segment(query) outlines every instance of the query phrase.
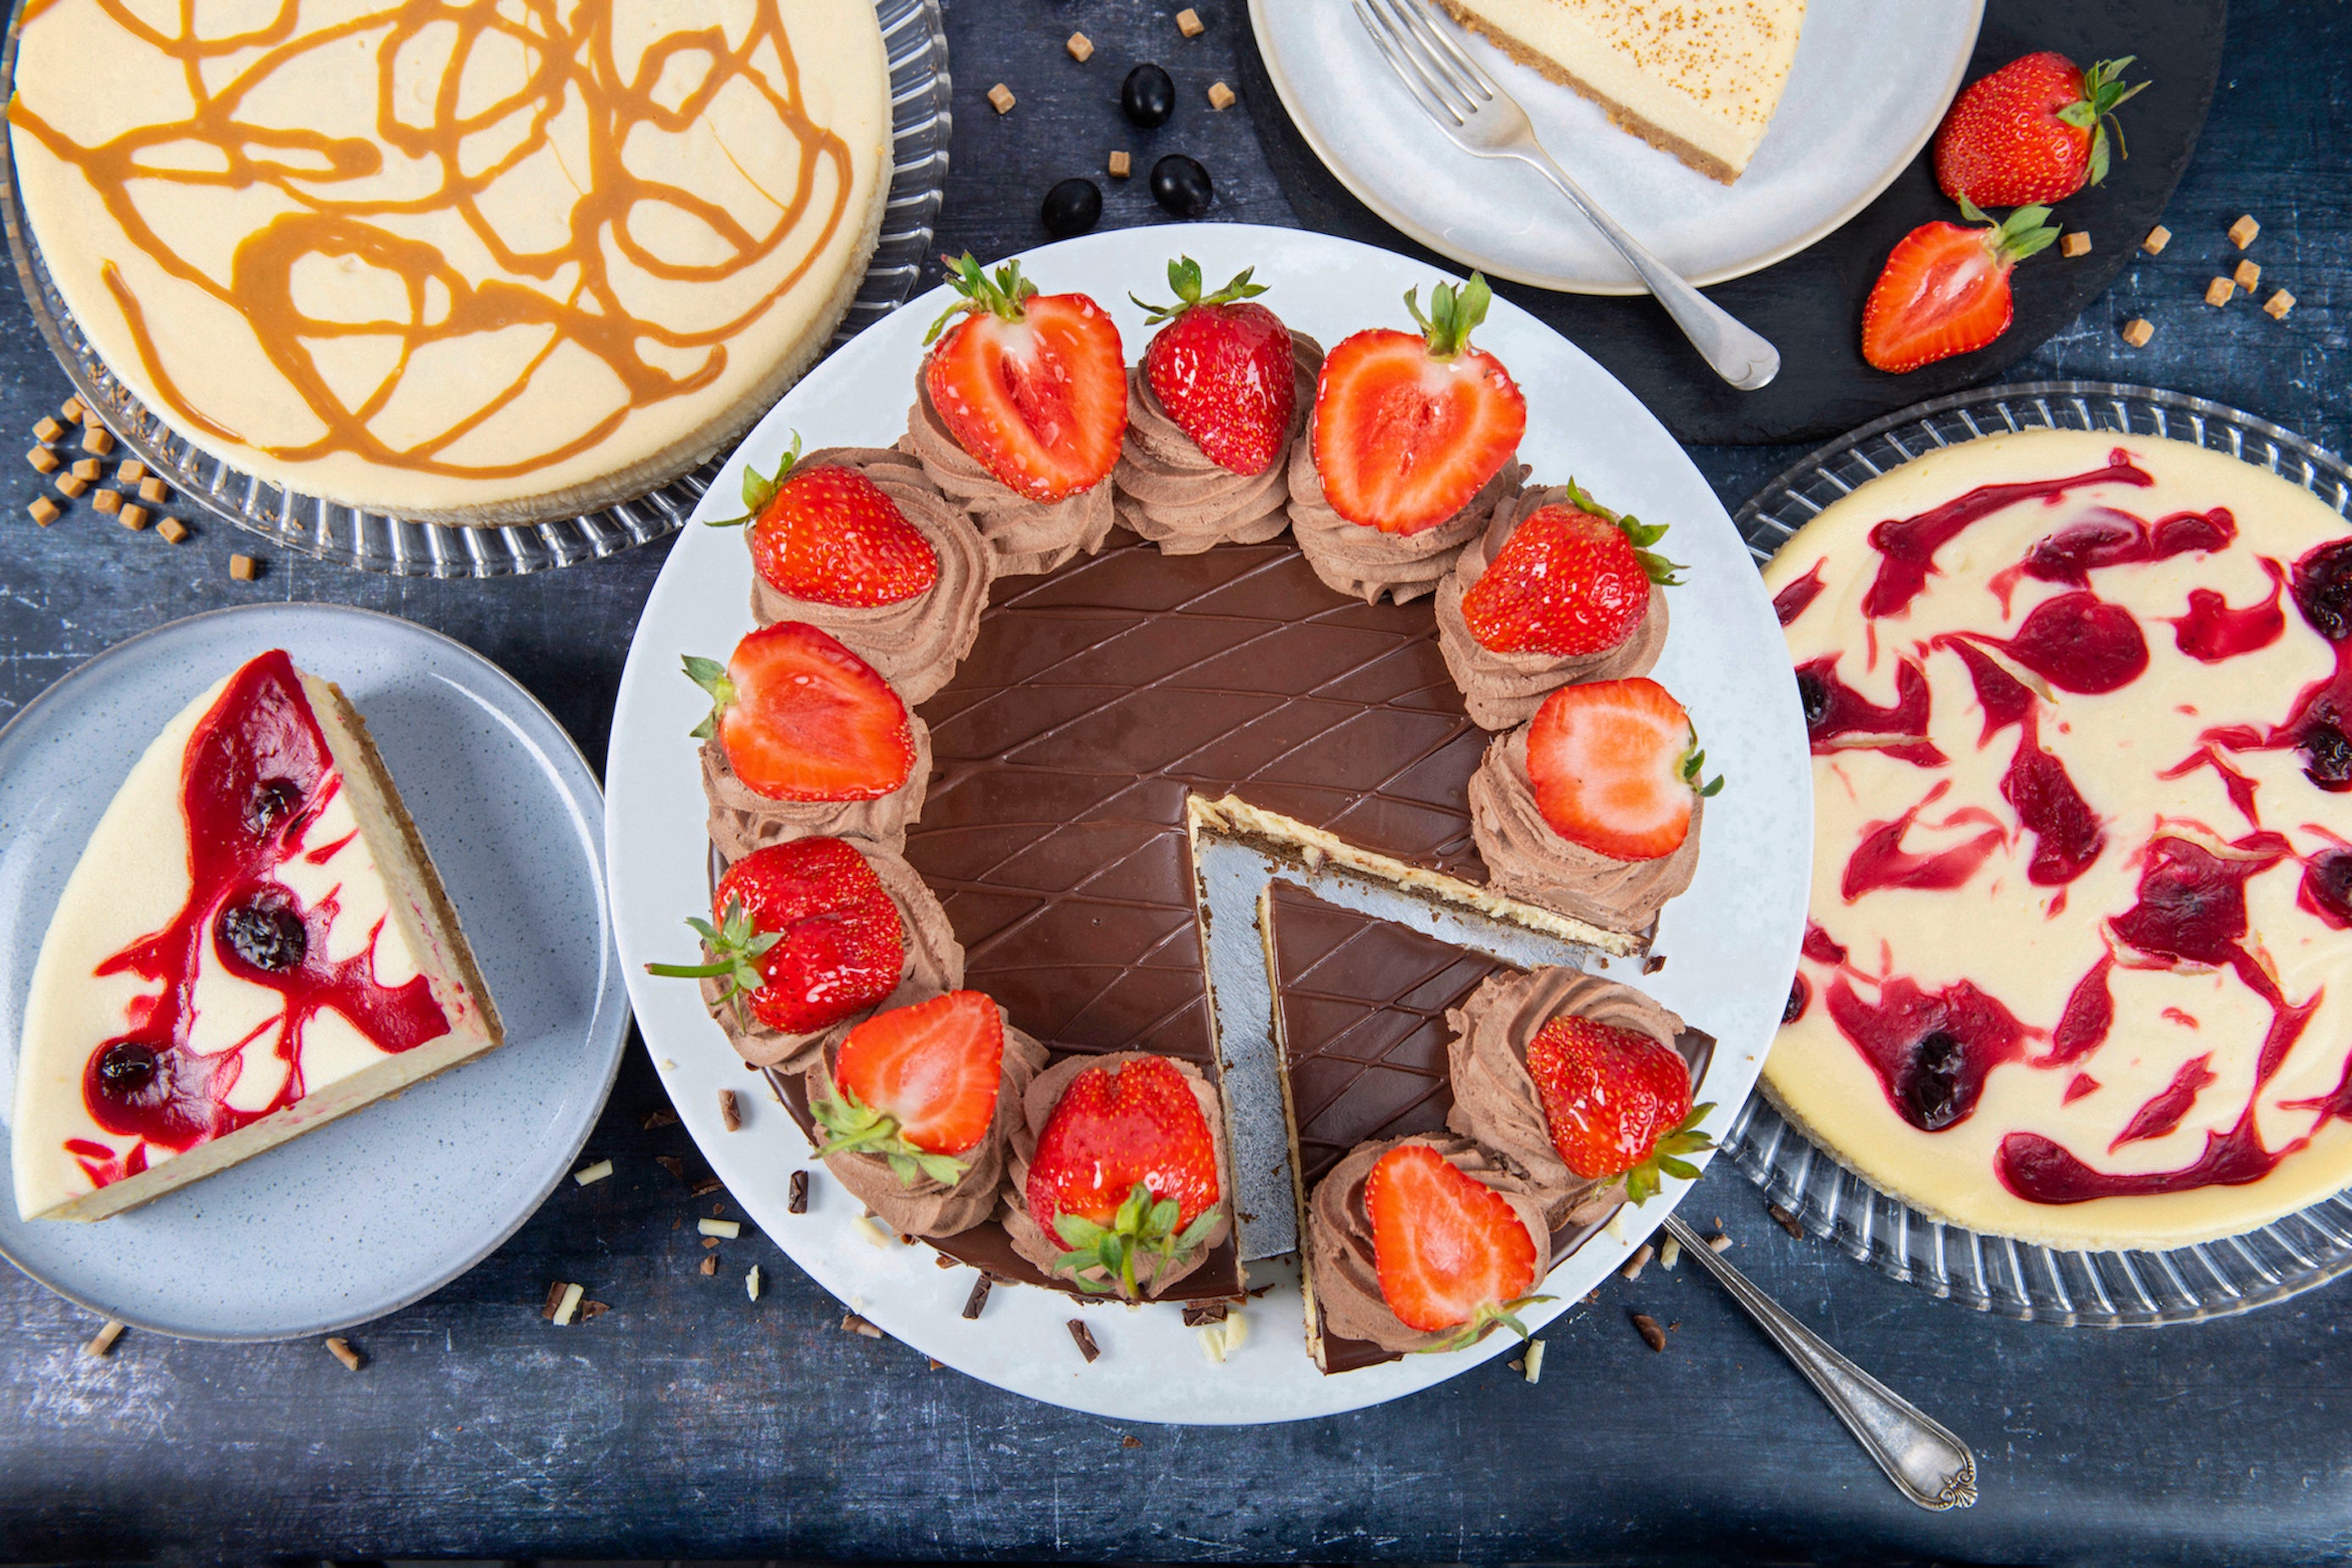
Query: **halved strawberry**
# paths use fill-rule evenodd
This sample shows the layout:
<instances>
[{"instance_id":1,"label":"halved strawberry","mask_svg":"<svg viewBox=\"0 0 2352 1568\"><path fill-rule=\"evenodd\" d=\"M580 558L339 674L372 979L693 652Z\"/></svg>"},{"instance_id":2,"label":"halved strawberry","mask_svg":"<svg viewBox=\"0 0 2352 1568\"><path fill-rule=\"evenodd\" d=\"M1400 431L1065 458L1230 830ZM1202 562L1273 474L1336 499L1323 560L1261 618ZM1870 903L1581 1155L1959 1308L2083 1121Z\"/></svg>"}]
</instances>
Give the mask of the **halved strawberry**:
<instances>
[{"instance_id":1,"label":"halved strawberry","mask_svg":"<svg viewBox=\"0 0 2352 1568\"><path fill-rule=\"evenodd\" d=\"M2109 123L2115 109L2148 84L2126 85L2118 79L2134 57L2095 63L2084 72L2061 53L2044 51L2022 57L1969 85L1957 98L1935 136L1934 163L1938 184L1947 195L1989 207L2058 202L2104 179L2110 164Z\"/></svg>"},{"instance_id":2,"label":"halved strawberry","mask_svg":"<svg viewBox=\"0 0 2352 1568\"><path fill-rule=\"evenodd\" d=\"M897 988L904 961L904 935L898 911L876 873L855 847L835 837L810 837L756 849L730 867L713 890L713 921L688 920L710 955L707 963L688 965L647 964L648 973L676 978L723 977L725 1001L744 999L758 1020L786 1035L813 1034L875 1005Z\"/></svg>"},{"instance_id":3,"label":"halved strawberry","mask_svg":"<svg viewBox=\"0 0 2352 1568\"><path fill-rule=\"evenodd\" d=\"M1685 709L1664 687L1645 677L1565 686L1546 699L1531 721L1527 744L1528 771L1538 812L1560 837L1618 860L1652 859L1669 854L1685 843L1695 801L1719 791L1723 780L1699 784L1704 757Z\"/></svg>"},{"instance_id":4,"label":"halved strawberry","mask_svg":"<svg viewBox=\"0 0 2352 1568\"><path fill-rule=\"evenodd\" d=\"M747 462L742 478L743 516L710 520L710 526L751 525L748 541L756 571L772 587L788 596L835 606L869 607L902 602L927 591L938 579L937 552L888 496L856 469L835 465L799 466L802 443L797 434L775 474L763 477Z\"/></svg>"},{"instance_id":5,"label":"halved strawberry","mask_svg":"<svg viewBox=\"0 0 2352 1568\"><path fill-rule=\"evenodd\" d=\"M856 654L815 626L787 620L753 631L741 639L726 665L691 655L684 658L685 672L713 698L712 712L691 733L706 739L715 732L736 775L751 789L772 799L827 802L876 799L905 785L916 757L906 703L884 678Z\"/></svg>"},{"instance_id":6,"label":"halved strawberry","mask_svg":"<svg viewBox=\"0 0 2352 1568\"><path fill-rule=\"evenodd\" d=\"M1661 1173L1695 1181L1700 1173L1680 1156L1712 1147L1712 1138L1696 1129L1713 1105L1693 1107L1690 1072L1681 1055L1648 1035L1569 1015L1548 1022L1528 1043L1526 1057L1554 1146L1570 1170L1588 1180L1626 1175L1627 1200L1639 1205L1659 1190Z\"/></svg>"},{"instance_id":7,"label":"halved strawberry","mask_svg":"<svg viewBox=\"0 0 2352 1568\"><path fill-rule=\"evenodd\" d=\"M978 991L957 991L918 1004L876 1014L853 1027L839 1048L832 1072L835 1098L812 1101L810 1111L831 1135L817 1154L856 1152L883 1156L904 1184L912 1185L923 1174L950 1185L961 1178L968 1163L956 1158L981 1143L993 1119L1000 1086L1003 1040L1003 1015L994 1000Z\"/></svg>"},{"instance_id":8,"label":"halved strawberry","mask_svg":"<svg viewBox=\"0 0 2352 1568\"><path fill-rule=\"evenodd\" d=\"M1459 1349L1473 1342L1497 1322L1526 1338L1528 1331L1514 1314L1526 1306L1551 1299L1525 1294L1533 1283L1537 1252L1526 1224L1500 1194L1453 1165L1427 1143L1406 1142L1380 1156L1366 1178L1364 1195L1380 1287L1389 1308L1406 1326L1423 1333L1460 1330L1437 1350Z\"/></svg>"},{"instance_id":9,"label":"halved strawberry","mask_svg":"<svg viewBox=\"0 0 2352 1568\"><path fill-rule=\"evenodd\" d=\"M1645 525L1601 507L1570 479L1570 504L1547 505L1521 521L1486 571L1464 595L1461 611L1473 639L1495 652L1574 657L1614 648L1632 636L1646 613L1652 584L1675 585L1678 566L1647 549L1666 532L1666 525Z\"/></svg>"},{"instance_id":10,"label":"halved strawberry","mask_svg":"<svg viewBox=\"0 0 2352 1568\"><path fill-rule=\"evenodd\" d=\"M1039 1136L1024 1192L1031 1219L1071 1249L1056 1258L1055 1272L1068 1272L1083 1290L1108 1290L1114 1280L1130 1300L1139 1295L1134 1264L1139 1251L1155 1254L1163 1268L1174 1268L1200 1246L1217 1221L1221 1191L1213 1140L1190 1085L1175 1067L1160 1058L1147 1058L1081 1070L1069 1082ZM1082 1273L1099 1267L1106 1278L1098 1282Z\"/></svg>"},{"instance_id":11,"label":"halved strawberry","mask_svg":"<svg viewBox=\"0 0 2352 1568\"><path fill-rule=\"evenodd\" d=\"M923 372L932 404L957 441L1003 484L1035 501L1051 502L1097 484L1112 471L1123 442L1127 412L1126 372L1119 334L1106 312L1085 294L1042 295L1012 261L989 277L969 253L955 263L950 283L962 297L931 330L936 342Z\"/></svg>"},{"instance_id":12,"label":"halved strawberry","mask_svg":"<svg viewBox=\"0 0 2352 1568\"><path fill-rule=\"evenodd\" d=\"M1475 273L1465 287L1435 286L1429 317L1423 318L1413 289L1404 299L1422 333L1372 329L1352 334L1330 350L1319 376L1314 416L1314 452L1317 468L1331 508L1349 521L1402 536L1424 531L1458 512L1514 453L1525 431L1526 409L1523 395L1497 359L1468 346L1469 334L1483 320L1492 298L1484 276Z\"/></svg>"},{"instance_id":13,"label":"halved strawberry","mask_svg":"<svg viewBox=\"0 0 2352 1568\"><path fill-rule=\"evenodd\" d=\"M2048 207L2022 206L1997 226L1964 196L1959 203L1974 226L1938 222L1920 226L1895 246L1866 301L1862 326L1862 350L1866 362L1884 372L1900 373L1985 346L2007 330L2014 314L2010 276L2015 263L2042 250L2058 237L2058 227L2046 224Z\"/></svg>"},{"instance_id":14,"label":"halved strawberry","mask_svg":"<svg viewBox=\"0 0 2352 1568\"><path fill-rule=\"evenodd\" d=\"M1247 301L1266 289L1250 282L1254 269L1246 269L1215 293L1203 296L1200 265L1186 256L1170 263L1167 276L1178 300L1173 306L1153 306L1129 295L1148 310L1148 325L1167 321L1148 345L1143 366L1150 388L1172 418L1213 462L1239 475L1253 476L1265 472L1284 455L1296 409L1297 389L1291 332L1270 310Z\"/></svg>"}]
</instances>

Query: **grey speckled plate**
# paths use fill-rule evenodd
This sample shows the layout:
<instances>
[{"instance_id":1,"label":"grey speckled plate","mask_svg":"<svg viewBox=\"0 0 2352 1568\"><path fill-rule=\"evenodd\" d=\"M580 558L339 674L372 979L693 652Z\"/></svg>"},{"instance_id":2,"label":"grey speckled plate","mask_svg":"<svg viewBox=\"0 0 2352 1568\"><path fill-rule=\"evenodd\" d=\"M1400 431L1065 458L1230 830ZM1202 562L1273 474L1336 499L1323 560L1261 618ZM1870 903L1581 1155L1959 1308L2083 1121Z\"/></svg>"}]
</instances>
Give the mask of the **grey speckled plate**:
<instances>
[{"instance_id":1,"label":"grey speckled plate","mask_svg":"<svg viewBox=\"0 0 2352 1568\"><path fill-rule=\"evenodd\" d=\"M61 679L0 729L0 1117L11 1116L16 1046L33 964L58 897L99 817L150 740L188 701L236 665L274 646L343 688L364 716L454 900L509 1035L502 1049L134 1211L98 1224L19 1221L8 1176L9 1131L0 1131L0 1256L65 1297L135 1326L188 1338L257 1340L299 1337L372 1320L422 1298L467 1269L512 1234L566 1174L607 1099L630 1017L605 909L602 797L596 779L564 731L512 678L462 645L397 618L331 605L278 605L226 609L173 623L113 647Z\"/></svg>"}]
</instances>

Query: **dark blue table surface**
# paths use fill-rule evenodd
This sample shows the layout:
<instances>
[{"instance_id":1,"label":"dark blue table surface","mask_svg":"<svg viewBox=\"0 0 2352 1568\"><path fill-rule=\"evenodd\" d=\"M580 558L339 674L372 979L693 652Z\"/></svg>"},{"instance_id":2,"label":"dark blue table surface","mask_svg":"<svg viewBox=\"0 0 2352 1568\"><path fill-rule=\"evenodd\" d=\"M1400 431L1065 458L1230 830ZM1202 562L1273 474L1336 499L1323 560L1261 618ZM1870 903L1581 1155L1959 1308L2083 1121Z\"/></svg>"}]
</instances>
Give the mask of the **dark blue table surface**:
<instances>
[{"instance_id":1,"label":"dark blue table surface","mask_svg":"<svg viewBox=\"0 0 2352 1568\"><path fill-rule=\"evenodd\" d=\"M730 1244L719 1279L702 1278L684 1190L654 1156L701 1163L679 1129L643 1130L663 1091L635 1048L588 1152L615 1161L614 1180L562 1190L496 1256L425 1302L352 1332L370 1364L350 1374L312 1341L262 1347L182 1343L130 1332L103 1362L79 1353L96 1321L26 1279L0 1269L0 1557L24 1558L282 1555L1286 1558L2253 1563L2336 1560L2352 1551L2352 1286L2325 1289L2247 1318L2155 1332L2100 1333L2003 1321L1937 1301L1773 1226L1750 1185L1719 1164L1684 1207L1737 1238L1733 1258L1809 1323L1977 1445L1983 1500L1970 1511L1929 1517L1900 1500L1787 1364L1692 1266L1616 1283L1553 1325L1543 1383L1529 1387L1498 1362L1417 1397L1348 1416L1252 1430L1127 1426L1027 1403L838 1327L841 1309L760 1237ZM2019 367L2011 379L2098 378L2167 386L2257 412L2340 452L2352 434L2345 371L2352 212L2352 8L2336 0L2240 0L2205 139L2166 219L2177 237ZM497 583L397 581L318 563L212 524L176 550L79 510L47 531L22 519L38 481L25 468L0 505L0 719L85 658L158 621L242 601L312 599L366 605L446 631L516 672L599 759L629 632L667 550L658 543L587 568ZM1110 147L1192 152L1214 172L1221 219L1295 222L1258 150L1247 100L1217 116L1198 106L1209 81L1231 78L1243 0L1195 0L1208 33L1182 42L1165 2L948 0L958 120L940 247L991 256L1042 241L1035 204L1054 179L1097 170ZM69 390L13 292L0 303L0 429L26 430ZM2245 211L2264 226L2252 256L2300 301L2287 321L2200 303L2205 280L2237 259L2223 230ZM1185 110L1158 133L1129 131L1114 104L1128 63L1154 57L1171 69ZM1787 448L1693 450L1727 507L1801 454ZM582 1279L610 1313L558 1333L538 1310L550 1279ZM1106 224L1157 222L1140 179L1107 184ZM1653 1355L1625 1322L1633 1310L1675 1326L1669 1352ZM2116 329L2141 315L2158 328L2147 350L2123 344ZM257 582L229 580L232 551L266 558ZM1021 103L1001 119L982 96L1002 79ZM1082 68L1060 46L1081 26L1097 47ZM739 1284L752 1261L772 1283L755 1305Z\"/></svg>"}]
</instances>

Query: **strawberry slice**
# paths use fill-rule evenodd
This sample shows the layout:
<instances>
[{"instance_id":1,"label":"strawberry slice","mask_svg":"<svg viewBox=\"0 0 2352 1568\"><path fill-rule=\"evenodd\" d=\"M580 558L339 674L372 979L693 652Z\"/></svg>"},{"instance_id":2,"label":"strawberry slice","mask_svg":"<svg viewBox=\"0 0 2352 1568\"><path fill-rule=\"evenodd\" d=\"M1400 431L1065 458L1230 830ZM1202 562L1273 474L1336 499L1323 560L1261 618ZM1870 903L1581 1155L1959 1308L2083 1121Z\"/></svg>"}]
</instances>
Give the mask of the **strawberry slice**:
<instances>
[{"instance_id":1,"label":"strawberry slice","mask_svg":"<svg viewBox=\"0 0 2352 1568\"><path fill-rule=\"evenodd\" d=\"M1366 1177L1364 1194L1380 1286L1390 1310L1408 1327L1424 1333L1460 1330L1437 1350L1458 1349L1475 1342L1498 1321L1526 1339L1528 1331L1514 1314L1528 1305L1552 1299L1525 1294L1534 1281L1537 1251L1526 1225L1501 1194L1455 1167L1427 1143L1405 1142L1381 1155Z\"/></svg>"},{"instance_id":2,"label":"strawberry slice","mask_svg":"<svg viewBox=\"0 0 2352 1568\"><path fill-rule=\"evenodd\" d=\"M811 1112L831 1135L817 1154L856 1152L884 1156L902 1183L911 1187L923 1175L950 1185L961 1179L969 1162L956 1158L980 1144L993 1119L999 1092L1004 1035L1002 1011L987 994L968 989L875 1015L853 1027L840 1047L832 1072L835 1098L812 1101Z\"/></svg>"},{"instance_id":3,"label":"strawberry slice","mask_svg":"<svg viewBox=\"0 0 2352 1568\"><path fill-rule=\"evenodd\" d=\"M1297 398L1291 332L1270 310L1247 301L1266 289L1251 282L1254 268L1244 270L1216 293L1203 295L1201 268L1187 256L1169 263L1168 277L1178 303L1155 307L1129 295L1149 312L1147 324L1165 323L1148 344L1143 365L1148 384L1171 417L1213 462L1239 475L1265 473L1286 452Z\"/></svg>"},{"instance_id":4,"label":"strawberry slice","mask_svg":"<svg viewBox=\"0 0 2352 1568\"><path fill-rule=\"evenodd\" d=\"M2039 205L2021 207L1996 226L1964 195L1959 204L1974 226L1938 222L1920 226L1895 246L1866 301L1862 325L1862 350L1866 362L1884 372L1901 373L1987 345L2007 330L2014 315L2010 274L2017 262L2040 251L2056 239L2060 229L2045 223L2050 209Z\"/></svg>"},{"instance_id":5,"label":"strawberry slice","mask_svg":"<svg viewBox=\"0 0 2352 1568\"><path fill-rule=\"evenodd\" d=\"M709 521L712 527L751 524L748 540L756 572L776 591L791 597L842 607L871 607L903 602L929 589L938 578L937 552L888 496L855 468L831 464L800 467L802 444L797 433L775 474L763 477L747 462L742 479L743 515Z\"/></svg>"},{"instance_id":6,"label":"strawberry slice","mask_svg":"<svg viewBox=\"0 0 2352 1568\"><path fill-rule=\"evenodd\" d=\"M887 795L906 784L916 757L906 704L884 678L852 650L821 629L804 622L786 621L753 631L741 639L726 665L690 655L684 659L686 673L713 698L713 710L691 733L704 739L716 732L732 770L750 789L771 799L819 802L870 800Z\"/></svg>"},{"instance_id":7,"label":"strawberry slice","mask_svg":"<svg viewBox=\"0 0 2352 1568\"><path fill-rule=\"evenodd\" d=\"M1675 585L1678 566L1647 549L1666 532L1666 525L1645 525L1601 507L1571 479L1567 486L1571 503L1547 505L1521 521L1486 570L1464 595L1461 611L1473 639L1494 652L1575 657L1612 649L1631 637L1647 611L1651 584Z\"/></svg>"},{"instance_id":8,"label":"strawberry slice","mask_svg":"<svg viewBox=\"0 0 2352 1568\"><path fill-rule=\"evenodd\" d=\"M1469 334L1485 318L1492 295L1483 276L1475 273L1465 287L1435 286L1429 316L1423 317L1412 289L1404 298L1422 334L1377 328L1352 334L1332 348L1320 373L1314 413L1314 451L1317 468L1331 508L1349 521L1403 536L1425 531L1458 512L1517 450L1527 423L1524 396L1498 360L1468 345Z\"/></svg>"},{"instance_id":9,"label":"strawberry slice","mask_svg":"<svg viewBox=\"0 0 2352 1568\"><path fill-rule=\"evenodd\" d=\"M742 999L761 1023L787 1035L812 1034L873 1006L897 988L904 961L904 935L897 910L878 878L856 848L840 838L809 837L756 849L730 867L714 889L711 921L690 918L688 922L703 939L709 961L692 965L646 964L648 973L670 977L726 979L722 1003Z\"/></svg>"},{"instance_id":10,"label":"strawberry slice","mask_svg":"<svg viewBox=\"0 0 2352 1568\"><path fill-rule=\"evenodd\" d=\"M1547 698L1531 721L1527 742L1528 767L1538 812L1560 837L1618 860L1643 860L1668 855L1685 843L1695 802L1721 789L1720 777L1703 786L1697 782L1704 759L1685 708L1662 686L1644 677L1563 687Z\"/></svg>"},{"instance_id":11,"label":"strawberry slice","mask_svg":"<svg viewBox=\"0 0 2352 1568\"><path fill-rule=\"evenodd\" d=\"M2085 72L2061 53L2043 51L2021 58L1967 87L1957 98L1936 135L1933 158L1938 184L1947 195L1988 206L2015 206L2060 201L2105 178L2110 164L2110 124L2115 109L2148 85L2122 83L2120 77L2134 57L2096 62ZM2119 128L2112 141L2122 149Z\"/></svg>"},{"instance_id":12,"label":"strawberry slice","mask_svg":"<svg viewBox=\"0 0 2352 1568\"><path fill-rule=\"evenodd\" d=\"M1696 1129L1713 1105L1693 1106L1691 1076L1685 1058L1653 1037L1573 1015L1548 1022L1528 1043L1525 1058L1555 1147L1571 1172L1591 1180L1625 1175L1627 1201L1640 1205L1660 1189L1662 1174L1696 1181L1700 1172L1681 1157L1712 1147L1712 1138Z\"/></svg>"},{"instance_id":13,"label":"strawberry slice","mask_svg":"<svg viewBox=\"0 0 2352 1568\"><path fill-rule=\"evenodd\" d=\"M1072 1078L1040 1133L1024 1192L1030 1216L1070 1249L1057 1258L1053 1271L1068 1273L1083 1290L1106 1291L1115 1283L1131 1300L1139 1295L1134 1262L1139 1253L1152 1253L1164 1269L1178 1267L1201 1245L1218 1221L1221 1189L1213 1140L1191 1086L1176 1068L1162 1058L1150 1057L1085 1069Z\"/></svg>"},{"instance_id":14,"label":"strawberry slice","mask_svg":"<svg viewBox=\"0 0 2352 1568\"><path fill-rule=\"evenodd\" d=\"M935 324L929 341L937 340L922 374L932 403L957 442L1005 486L1032 500L1048 503L1093 486L1112 472L1123 441L1127 416L1127 385L1123 350L1117 328L1097 303L1083 294L1042 295L1011 261L989 276L969 253L955 263L950 283L961 297Z\"/></svg>"}]
</instances>

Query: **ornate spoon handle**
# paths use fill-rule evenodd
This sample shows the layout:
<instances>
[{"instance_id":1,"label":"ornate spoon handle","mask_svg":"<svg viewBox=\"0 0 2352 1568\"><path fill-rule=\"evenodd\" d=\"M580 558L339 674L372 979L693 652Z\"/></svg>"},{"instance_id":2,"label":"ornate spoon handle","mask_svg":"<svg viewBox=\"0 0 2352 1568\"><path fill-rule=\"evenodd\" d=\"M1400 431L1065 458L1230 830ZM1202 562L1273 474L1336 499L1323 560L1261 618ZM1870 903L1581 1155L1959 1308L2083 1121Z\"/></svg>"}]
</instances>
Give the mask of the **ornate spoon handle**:
<instances>
[{"instance_id":1,"label":"ornate spoon handle","mask_svg":"<svg viewBox=\"0 0 2352 1568\"><path fill-rule=\"evenodd\" d=\"M1669 1215L1663 1226L1727 1289L1790 1360L1908 1500L1931 1511L1972 1506L1977 1500L1974 1454L1960 1439L1843 1356L1749 1281L1679 1217Z\"/></svg>"}]
</instances>

